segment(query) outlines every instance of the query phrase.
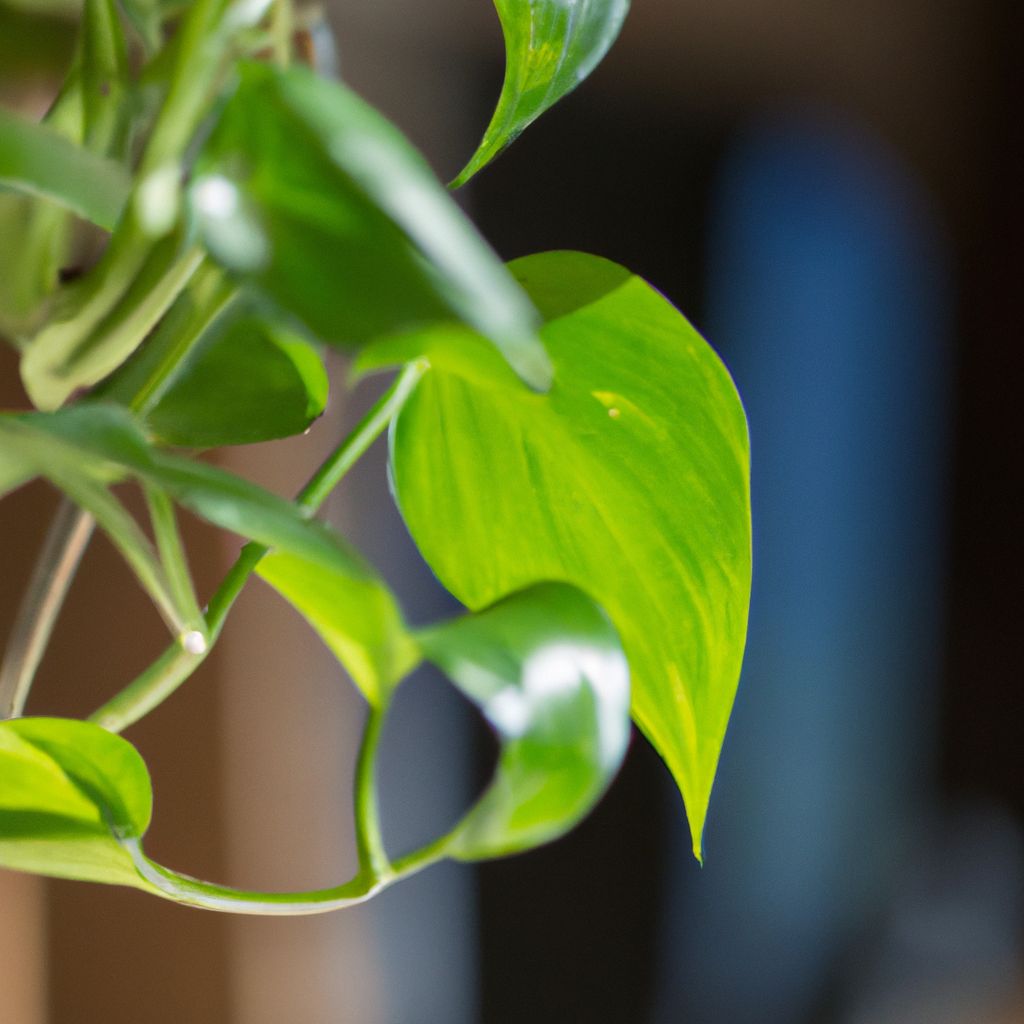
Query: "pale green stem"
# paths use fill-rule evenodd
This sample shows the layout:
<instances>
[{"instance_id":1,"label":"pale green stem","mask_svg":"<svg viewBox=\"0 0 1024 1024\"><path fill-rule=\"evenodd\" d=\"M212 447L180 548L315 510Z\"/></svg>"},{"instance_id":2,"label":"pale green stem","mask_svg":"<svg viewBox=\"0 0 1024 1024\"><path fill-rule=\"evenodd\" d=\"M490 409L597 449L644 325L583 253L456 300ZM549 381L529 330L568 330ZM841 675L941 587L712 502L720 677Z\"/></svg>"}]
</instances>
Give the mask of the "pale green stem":
<instances>
[{"instance_id":1,"label":"pale green stem","mask_svg":"<svg viewBox=\"0 0 1024 1024\"><path fill-rule=\"evenodd\" d=\"M41 554L35 566L12 630L0 671L0 718L18 717L22 714L34 677L42 658L69 588L94 528L93 516L63 498L49 528Z\"/></svg>"},{"instance_id":2,"label":"pale green stem","mask_svg":"<svg viewBox=\"0 0 1024 1024\"><path fill-rule=\"evenodd\" d=\"M375 771L376 757L385 717L384 709L371 705L365 725L357 763L354 799L354 812L360 868L375 877L382 877L390 872L390 863L384 844L381 829Z\"/></svg>"},{"instance_id":3,"label":"pale green stem","mask_svg":"<svg viewBox=\"0 0 1024 1024\"><path fill-rule=\"evenodd\" d=\"M292 50L292 40L294 29L294 16L292 0L275 0L271 15L271 33L274 45L274 54L276 63L283 68L287 68L291 62Z\"/></svg>"},{"instance_id":4,"label":"pale green stem","mask_svg":"<svg viewBox=\"0 0 1024 1024\"><path fill-rule=\"evenodd\" d=\"M262 544L251 542L246 545L209 602L206 617L208 650L195 655L175 644L127 687L90 716L90 720L113 732L119 732L140 719L177 689L199 665L220 634L229 611L252 573L268 549ZM298 505L312 513L318 509L348 471L384 431L409 397L427 368L427 363L417 361L406 366L388 389L346 439L326 458L296 499Z\"/></svg>"},{"instance_id":5,"label":"pale green stem","mask_svg":"<svg viewBox=\"0 0 1024 1024\"><path fill-rule=\"evenodd\" d=\"M181 636L190 632L187 617L175 602L170 584L148 539L131 516L104 486L72 474L52 474L52 482L95 519L133 571L144 589L148 593L173 634Z\"/></svg>"},{"instance_id":6,"label":"pale green stem","mask_svg":"<svg viewBox=\"0 0 1024 1024\"><path fill-rule=\"evenodd\" d=\"M179 159L190 141L204 110L208 93L219 70L225 42L221 30L221 23L228 5L222 0L194 0L179 31L180 37L169 89L142 157L138 177L141 181L147 174Z\"/></svg>"},{"instance_id":7,"label":"pale green stem","mask_svg":"<svg viewBox=\"0 0 1024 1024\"><path fill-rule=\"evenodd\" d=\"M146 857L137 839L121 839L122 845L131 858L138 873L153 890L174 902L203 909L240 914L271 916L293 916L326 913L360 904L401 879L406 878L443 859L442 841L435 842L396 861L393 869L380 875L361 870L354 878L344 884L319 890L273 893L242 890L198 880L161 866Z\"/></svg>"},{"instance_id":8,"label":"pale green stem","mask_svg":"<svg viewBox=\"0 0 1024 1024\"><path fill-rule=\"evenodd\" d=\"M90 515L64 499L49 531L18 613L0 670L0 715L21 715L37 670L83 553L92 535L94 522ZM131 410L143 418L154 408L174 379L189 352L206 330L238 296L237 288L225 279L221 271L204 264L195 277L196 290L204 305L202 316L176 339L130 396L121 396ZM186 678L198 663L190 652L176 645L168 651L175 657L159 659L158 666L166 672L165 661L172 661L180 681ZM197 636L205 636L205 624L199 612L189 580L187 596L180 578L176 581L173 569L168 572L192 618ZM197 646L197 637L189 637L190 646Z\"/></svg>"},{"instance_id":9,"label":"pale green stem","mask_svg":"<svg viewBox=\"0 0 1024 1024\"><path fill-rule=\"evenodd\" d=\"M197 602L185 551L178 528L173 503L161 488L145 483L143 488L161 561L176 608L182 613L189 627L187 643L199 653L206 648L205 620Z\"/></svg>"}]
</instances>

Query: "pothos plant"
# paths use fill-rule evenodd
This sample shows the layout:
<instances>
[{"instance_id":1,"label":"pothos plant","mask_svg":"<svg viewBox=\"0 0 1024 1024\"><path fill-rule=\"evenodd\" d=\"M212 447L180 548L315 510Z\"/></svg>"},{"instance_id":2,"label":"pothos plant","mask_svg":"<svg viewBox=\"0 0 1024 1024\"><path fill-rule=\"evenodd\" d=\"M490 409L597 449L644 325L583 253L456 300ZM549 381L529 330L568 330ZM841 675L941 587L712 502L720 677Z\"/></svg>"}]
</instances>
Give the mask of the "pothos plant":
<instances>
[{"instance_id":1,"label":"pothos plant","mask_svg":"<svg viewBox=\"0 0 1024 1024\"><path fill-rule=\"evenodd\" d=\"M606 259L574 252L546 252L503 265L400 131L343 85L318 76L292 0L83 0L77 51L60 90L41 123L0 113L0 221L6 269L0 281L0 332L19 350L22 384L34 408L0 414L0 495L42 476L63 498L11 633L0 677L0 866L128 886L196 907L254 913L307 913L345 907L445 857L471 862L527 849L563 834L597 802L624 758L632 718L664 759L684 795L696 856L744 645L751 568L747 436L743 411L727 370L682 315L649 285ZM241 589L254 574L294 605L337 657L368 705L353 800L360 869L353 878L321 892L255 893L197 880L150 860L142 847L153 803L145 762L121 733L175 692L210 652ZM448 834L396 858L381 841L374 769L380 733L397 686L424 660L437 665L493 727L501 746L492 784ZM95 526L109 536L166 622L171 641L143 673L84 721L23 716L28 694L78 559ZM463 184L594 67L620 29L628 0L496 0L508 55L503 91L482 143L451 187ZM386 429L395 499L423 558L468 611L453 620L411 630L385 581L317 512L344 475ZM325 345L351 352L352 377L396 370L381 398L291 501L217 468L199 453L303 432L326 406ZM179 507L247 540L237 561L212 595L197 596L176 521ZM147 514L135 517L122 500L125 481L142 488Z\"/></svg>"}]
</instances>

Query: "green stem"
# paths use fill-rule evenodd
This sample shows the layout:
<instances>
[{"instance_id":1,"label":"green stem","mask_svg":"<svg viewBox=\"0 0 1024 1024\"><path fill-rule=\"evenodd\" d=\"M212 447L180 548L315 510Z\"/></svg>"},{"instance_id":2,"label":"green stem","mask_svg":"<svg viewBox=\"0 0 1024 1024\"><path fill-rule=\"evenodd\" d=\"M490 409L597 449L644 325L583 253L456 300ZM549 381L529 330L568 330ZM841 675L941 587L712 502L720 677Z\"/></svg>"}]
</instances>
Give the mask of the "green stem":
<instances>
[{"instance_id":1,"label":"green stem","mask_svg":"<svg viewBox=\"0 0 1024 1024\"><path fill-rule=\"evenodd\" d=\"M385 393L374 405L349 436L323 463L297 497L296 504L313 512L317 511L344 476L388 426L407 401L428 368L428 362L417 360L405 366Z\"/></svg>"},{"instance_id":2,"label":"green stem","mask_svg":"<svg viewBox=\"0 0 1024 1024\"><path fill-rule=\"evenodd\" d=\"M144 339L197 268L202 257L196 248L179 254L176 234L156 241L140 220L135 200L154 174L177 176L177 168L202 119L233 34L244 27L225 0L194 0L187 10L174 44L174 58L168 90L142 155L136 178L137 186L101 260L88 276L65 293L57 316L27 344L21 366L22 380L35 406L46 411L61 406L76 390L95 384L122 364Z\"/></svg>"},{"instance_id":3,"label":"green stem","mask_svg":"<svg viewBox=\"0 0 1024 1024\"><path fill-rule=\"evenodd\" d=\"M177 524L173 503L162 489L149 484L142 484L162 565L167 578L172 599L190 628L188 632L188 645L199 653L206 649L205 620L197 602L185 551Z\"/></svg>"},{"instance_id":4,"label":"green stem","mask_svg":"<svg viewBox=\"0 0 1024 1024\"><path fill-rule=\"evenodd\" d=\"M94 521L90 515L66 500L61 503L39 557L10 636L0 673L0 717L21 715L31 686L82 555L93 533ZM103 397L121 402L142 418L150 412L173 382L190 351L210 325L232 304L239 292L219 270L205 263L196 274L192 285L198 308L189 315L185 330L177 332L147 364L141 380L129 374L104 392ZM189 676L201 659L193 653L198 646L205 647L205 623L196 603L190 579L186 587L179 570L185 564L183 551L178 559L171 553L163 555L177 600L193 622L193 629L185 634L191 651L176 645L142 676L146 681L159 672L162 678L175 680L172 689ZM167 531L163 544L174 544L171 533ZM163 340L162 328L152 340L155 344ZM162 529L156 528L159 547ZM166 531L177 529L165 522Z\"/></svg>"},{"instance_id":5,"label":"green stem","mask_svg":"<svg viewBox=\"0 0 1024 1024\"><path fill-rule=\"evenodd\" d=\"M291 62L292 52L292 38L294 30L294 16L292 0L275 0L271 16L271 31L274 47L274 54L276 63L283 68L287 68Z\"/></svg>"},{"instance_id":6,"label":"green stem","mask_svg":"<svg viewBox=\"0 0 1024 1024\"><path fill-rule=\"evenodd\" d=\"M14 624L0 672L0 718L18 717L22 714L34 678L77 568L93 531L94 521L89 513L63 498L47 535Z\"/></svg>"},{"instance_id":7,"label":"green stem","mask_svg":"<svg viewBox=\"0 0 1024 1024\"><path fill-rule=\"evenodd\" d=\"M89 720L111 732L119 732L157 707L192 675L205 658L207 651L194 652L187 650L180 642L170 646L143 672L119 693L90 716Z\"/></svg>"},{"instance_id":8,"label":"green stem","mask_svg":"<svg viewBox=\"0 0 1024 1024\"><path fill-rule=\"evenodd\" d=\"M138 839L121 839L122 844L140 875L152 890L172 901L199 908L230 913L269 916L292 916L324 913L360 904L397 882L418 872L444 858L439 841L403 858L392 871L379 875L361 870L352 880L337 886L317 890L274 893L248 891L197 880L157 864L145 856Z\"/></svg>"},{"instance_id":9,"label":"green stem","mask_svg":"<svg viewBox=\"0 0 1024 1024\"><path fill-rule=\"evenodd\" d=\"M118 549L158 609L173 633L180 636L190 632L187 616L178 607L163 569L148 539L131 516L106 488L76 474L52 474L52 482L78 505L92 516Z\"/></svg>"},{"instance_id":10,"label":"green stem","mask_svg":"<svg viewBox=\"0 0 1024 1024\"><path fill-rule=\"evenodd\" d=\"M138 177L141 181L151 172L179 159L189 143L198 125L205 107L208 93L220 69L225 43L222 30L222 24L227 7L225 0L195 0L188 8L181 27L175 62L168 91L141 159Z\"/></svg>"},{"instance_id":11,"label":"green stem","mask_svg":"<svg viewBox=\"0 0 1024 1024\"><path fill-rule=\"evenodd\" d=\"M384 844L381 829L375 771L376 757L385 717L384 709L371 705L365 725L357 763L354 799L354 811L357 846L361 870L377 877L382 877L390 873L391 865Z\"/></svg>"},{"instance_id":12,"label":"green stem","mask_svg":"<svg viewBox=\"0 0 1024 1024\"><path fill-rule=\"evenodd\" d=\"M119 732L137 721L174 692L203 660L219 636L229 611L252 573L268 549L262 544L251 542L244 546L238 558L210 600L206 615L207 651L192 654L175 644L126 688L90 716L90 720L113 732ZM298 505L312 513L318 510L337 484L382 433L407 400L427 368L426 362L418 361L408 364L353 431L323 462L296 499Z\"/></svg>"}]
</instances>

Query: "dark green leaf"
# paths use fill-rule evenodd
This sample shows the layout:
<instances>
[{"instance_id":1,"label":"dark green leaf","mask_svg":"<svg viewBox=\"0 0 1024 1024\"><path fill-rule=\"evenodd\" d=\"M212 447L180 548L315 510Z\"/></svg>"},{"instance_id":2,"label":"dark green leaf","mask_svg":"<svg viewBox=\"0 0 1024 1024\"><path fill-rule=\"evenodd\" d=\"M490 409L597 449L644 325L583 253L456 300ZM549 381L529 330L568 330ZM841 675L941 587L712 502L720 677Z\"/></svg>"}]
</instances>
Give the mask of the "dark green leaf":
<instances>
[{"instance_id":1,"label":"dark green leaf","mask_svg":"<svg viewBox=\"0 0 1024 1024\"><path fill-rule=\"evenodd\" d=\"M277 302L303 319L321 339L357 347L373 337L457 317L489 337L523 378L537 389L548 386L551 366L535 333L536 314L510 275L434 177L427 164L391 124L347 90L298 67L285 72L263 65L246 65L240 82L199 162L199 175L191 190L192 206L209 250L228 268L249 276Z\"/></svg>"},{"instance_id":2,"label":"dark green leaf","mask_svg":"<svg viewBox=\"0 0 1024 1024\"><path fill-rule=\"evenodd\" d=\"M62 719L28 718L0 722L0 866L49 875L148 888L119 841L141 837L148 827L151 811L151 788L144 761L128 742L90 723Z\"/></svg>"},{"instance_id":3,"label":"dark green leaf","mask_svg":"<svg viewBox=\"0 0 1024 1024\"><path fill-rule=\"evenodd\" d=\"M203 448L259 442L301 433L324 411L328 393L328 379L320 354L306 338L277 317L268 316L239 303L211 324L191 351L189 361L146 416L146 422L161 440L172 445Z\"/></svg>"},{"instance_id":4,"label":"dark green leaf","mask_svg":"<svg viewBox=\"0 0 1024 1024\"><path fill-rule=\"evenodd\" d=\"M0 186L53 200L86 219L108 230L113 228L127 199L130 183L127 173L117 163L97 156L74 144L47 126L26 121L0 110Z\"/></svg>"},{"instance_id":5,"label":"dark green leaf","mask_svg":"<svg viewBox=\"0 0 1024 1024\"><path fill-rule=\"evenodd\" d=\"M644 282L611 263L581 254L550 253L517 261L512 267L548 321L541 334L556 366L556 381L548 396L506 386L508 376L481 343L464 334L446 345L398 417L392 432L393 475L402 512L420 549L443 583L470 608L483 608L504 594L539 580L562 579L580 586L606 608L621 634L631 667L634 718L667 762L684 795L698 857L709 795L737 682L745 635L751 570L747 438L744 414L730 377L713 352L680 314Z\"/></svg>"},{"instance_id":6,"label":"dark green leaf","mask_svg":"<svg viewBox=\"0 0 1024 1024\"><path fill-rule=\"evenodd\" d=\"M629 674L617 634L599 608L580 591L564 584L550 583L535 586L506 598L484 611L425 631L418 636L425 656L442 668L468 698L478 706L501 740L501 754L493 783L446 840L446 853L459 859L482 859L524 850L562 835L586 814L603 793L624 757L629 735Z\"/></svg>"},{"instance_id":7,"label":"dark green leaf","mask_svg":"<svg viewBox=\"0 0 1024 1024\"><path fill-rule=\"evenodd\" d=\"M454 188L462 185L496 156L540 115L579 84L598 64L616 38L629 7L629 0L495 0L505 39L506 57L505 80L496 110L477 151L453 183Z\"/></svg>"}]
</instances>

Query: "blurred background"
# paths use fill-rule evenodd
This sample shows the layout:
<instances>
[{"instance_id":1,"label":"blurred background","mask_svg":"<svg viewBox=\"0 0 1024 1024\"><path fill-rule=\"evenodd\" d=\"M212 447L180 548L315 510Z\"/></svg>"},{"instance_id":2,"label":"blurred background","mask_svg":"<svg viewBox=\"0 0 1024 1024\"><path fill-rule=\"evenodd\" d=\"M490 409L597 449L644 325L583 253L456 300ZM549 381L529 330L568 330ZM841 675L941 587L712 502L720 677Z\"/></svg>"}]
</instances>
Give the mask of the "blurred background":
<instances>
[{"instance_id":1,"label":"blurred background","mask_svg":"<svg viewBox=\"0 0 1024 1024\"><path fill-rule=\"evenodd\" d=\"M889 2L638 0L615 49L584 86L539 122L462 196L483 231L505 258L554 247L589 250L630 266L679 305L725 358L746 401L752 435L756 570L747 660L712 802L703 870L689 856L682 804L664 768L639 735L608 798L576 833L545 850L496 864L438 867L352 912L289 921L236 919L179 908L132 892L0 874L0 1024L502 1024L557 1021L627 1024L1024 1024L1024 702L1022 698L1021 283L1024 278L1024 141L1020 6L1005 0L908 0ZM327 653L280 601L254 586L199 677L130 733L153 769L158 813L148 843L155 857L191 874L260 889L314 887L342 880L354 865L348 789L362 709ZM498 95L503 67L499 26L487 0L337 0L327 8L341 76L396 120L447 180L472 150ZM397 849L434 834L457 816L487 776L489 748L478 724L439 679L424 675L403 688L388 731L382 782L388 840ZM87 556L29 711L85 715L161 650L161 630L114 555L98 541ZM414 622L445 616L454 607L423 568L389 502L380 445L338 493L331 515L395 584ZM74 40L68 11L0 0L0 100L8 107L41 111ZM374 395L344 393L342 365L331 409L309 439L232 454L230 465L288 494ZM0 504L1 628L5 631L55 499L37 484ZM197 525L190 539L199 579L209 589L232 558L235 546ZM5 405L21 401L7 354L0 377Z\"/></svg>"}]
</instances>

